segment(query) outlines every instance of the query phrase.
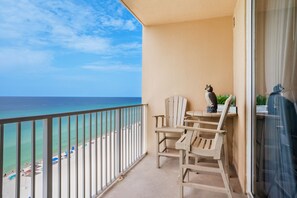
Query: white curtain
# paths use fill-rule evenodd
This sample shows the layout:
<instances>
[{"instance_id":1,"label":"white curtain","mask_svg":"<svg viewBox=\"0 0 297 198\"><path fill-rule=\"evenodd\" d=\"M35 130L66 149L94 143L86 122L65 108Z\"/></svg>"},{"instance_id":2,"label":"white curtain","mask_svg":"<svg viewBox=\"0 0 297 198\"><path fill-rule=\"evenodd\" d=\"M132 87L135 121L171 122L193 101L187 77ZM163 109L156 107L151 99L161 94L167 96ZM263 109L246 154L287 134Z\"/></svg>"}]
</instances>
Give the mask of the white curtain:
<instances>
[{"instance_id":1,"label":"white curtain","mask_svg":"<svg viewBox=\"0 0 297 198\"><path fill-rule=\"evenodd\" d=\"M273 103L278 107L278 111L273 113L275 117L267 117L265 122L265 141L264 145L269 145L272 149L265 148L266 153L262 161L269 162L264 165L266 170L271 170L272 174L265 173L264 179L266 196L271 197L296 197L297 193L296 189L297 185L295 170L297 167L295 159L297 152L293 150L297 148L297 129L296 125L297 119L296 115L297 89L297 66L296 57L297 51L296 10L297 0L265 0L265 13L263 22L264 34L263 32L264 45L263 49L265 78L265 83L268 94L273 92L276 85L281 84L284 89L282 94L284 97L276 95Z\"/></svg>"},{"instance_id":2,"label":"white curtain","mask_svg":"<svg viewBox=\"0 0 297 198\"><path fill-rule=\"evenodd\" d=\"M296 103L297 99L297 81L296 50L297 46L296 21L296 0L266 0L266 7L265 23L264 30L265 28L264 38L264 57L265 77L266 89L268 93L272 93L274 85L281 84L284 88L284 96L291 101Z\"/></svg>"}]
</instances>

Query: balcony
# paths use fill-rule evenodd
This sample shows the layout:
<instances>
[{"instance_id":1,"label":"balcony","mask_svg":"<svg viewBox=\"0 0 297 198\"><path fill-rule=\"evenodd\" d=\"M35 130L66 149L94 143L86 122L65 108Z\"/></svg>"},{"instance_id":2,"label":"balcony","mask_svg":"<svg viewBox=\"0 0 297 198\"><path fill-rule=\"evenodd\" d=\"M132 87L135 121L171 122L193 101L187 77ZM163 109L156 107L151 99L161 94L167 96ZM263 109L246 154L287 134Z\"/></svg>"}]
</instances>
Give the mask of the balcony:
<instances>
[{"instance_id":1,"label":"balcony","mask_svg":"<svg viewBox=\"0 0 297 198\"><path fill-rule=\"evenodd\" d=\"M160 169L156 168L154 155L146 155L146 139L145 129L146 105L140 105L134 106L78 112L71 112L59 114L7 119L0 120L0 159L3 163L0 164L1 175L4 175L3 171L5 148L4 136L12 124L16 134L16 165L13 173L7 174L0 179L0 197L121 197L178 197L178 159L162 159ZM186 189L185 193L186 197L194 197L198 195L204 197L222 197L226 195L205 191ZM22 150L25 130L29 130L30 140L30 162L24 165L23 158L26 151ZM234 192L234 197L243 197L236 173L232 170L230 182ZM207 176L199 174L200 180L207 183L217 184L219 186L223 185L221 179L215 175ZM36 138L41 132L43 144L42 151L42 160L35 157L39 154ZM63 142L66 137L67 143Z\"/></svg>"}]
</instances>

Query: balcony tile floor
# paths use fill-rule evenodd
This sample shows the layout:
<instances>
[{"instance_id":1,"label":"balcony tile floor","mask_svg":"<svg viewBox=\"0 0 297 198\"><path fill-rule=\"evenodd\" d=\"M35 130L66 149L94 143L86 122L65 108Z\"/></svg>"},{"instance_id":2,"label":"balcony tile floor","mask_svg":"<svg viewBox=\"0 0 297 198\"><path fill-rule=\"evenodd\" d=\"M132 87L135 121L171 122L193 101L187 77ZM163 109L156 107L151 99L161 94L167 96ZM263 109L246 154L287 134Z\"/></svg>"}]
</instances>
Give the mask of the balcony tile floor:
<instances>
[{"instance_id":1,"label":"balcony tile floor","mask_svg":"<svg viewBox=\"0 0 297 198\"><path fill-rule=\"evenodd\" d=\"M132 170L125 175L124 179L120 181L109 190L109 191L102 195L102 197L107 198L178 198L178 158L161 158L161 169L156 168L155 161L155 157L151 155L147 155L144 159L137 164ZM224 194L212 192L204 190L189 188L185 187L184 194L184 198L193 198L197 197L202 198L208 198L212 197L219 198L228 197ZM201 173L202 174L194 174L194 177L190 179L196 179L205 184L210 184L219 186L223 186L223 182L220 176L214 174L210 175ZM247 197L242 194L238 179L234 171L231 170L230 174L231 176L230 181L233 192L232 196L235 198Z\"/></svg>"}]
</instances>

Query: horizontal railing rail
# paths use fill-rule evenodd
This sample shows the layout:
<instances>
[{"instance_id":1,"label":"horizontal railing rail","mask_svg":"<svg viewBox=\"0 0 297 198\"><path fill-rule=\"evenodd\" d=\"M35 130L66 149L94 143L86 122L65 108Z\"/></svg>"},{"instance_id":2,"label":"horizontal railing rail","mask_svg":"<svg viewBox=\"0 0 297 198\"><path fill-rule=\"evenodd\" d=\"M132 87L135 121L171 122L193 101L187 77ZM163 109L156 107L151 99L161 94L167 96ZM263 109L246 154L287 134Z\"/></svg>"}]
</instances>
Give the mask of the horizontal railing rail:
<instances>
[{"instance_id":1,"label":"horizontal railing rail","mask_svg":"<svg viewBox=\"0 0 297 198\"><path fill-rule=\"evenodd\" d=\"M0 198L5 197L78 197L96 197L102 193L145 154L145 131L146 105L136 105L90 110L24 117L0 119ZM14 156L15 166L8 168L8 158L11 157L11 150L15 150ZM11 169L14 171L7 173L7 171ZM11 141L6 141L9 137Z\"/></svg>"},{"instance_id":2,"label":"horizontal railing rail","mask_svg":"<svg viewBox=\"0 0 297 198\"><path fill-rule=\"evenodd\" d=\"M60 117L71 116L79 114L85 114L99 112L104 111L108 111L118 109L136 107L143 106L147 106L147 104L138 104L140 105L135 105L123 106L106 108L94 109L90 110L76 111L67 112L51 114L38 115L34 116L28 116L9 118L5 118L1 119L0 117L0 124L5 124L17 122L22 122L34 120L39 120L46 119L52 117Z\"/></svg>"}]
</instances>

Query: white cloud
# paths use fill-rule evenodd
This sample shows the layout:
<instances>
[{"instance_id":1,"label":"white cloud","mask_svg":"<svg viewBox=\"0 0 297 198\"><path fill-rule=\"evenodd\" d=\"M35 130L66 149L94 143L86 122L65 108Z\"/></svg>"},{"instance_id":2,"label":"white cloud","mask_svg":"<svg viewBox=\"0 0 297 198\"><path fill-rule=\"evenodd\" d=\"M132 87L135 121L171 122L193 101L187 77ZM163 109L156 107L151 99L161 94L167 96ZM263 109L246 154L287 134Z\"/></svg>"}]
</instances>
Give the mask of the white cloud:
<instances>
[{"instance_id":1,"label":"white cloud","mask_svg":"<svg viewBox=\"0 0 297 198\"><path fill-rule=\"evenodd\" d=\"M52 59L52 56L50 52L40 51L35 51L26 49L18 48L0 48L0 59L1 61L0 66L0 70L3 71L21 71L32 72L37 71L48 70L49 68L50 63Z\"/></svg>"},{"instance_id":2,"label":"white cloud","mask_svg":"<svg viewBox=\"0 0 297 198\"><path fill-rule=\"evenodd\" d=\"M136 27L133 21L131 20L127 20L125 23L125 27L124 25L125 29L126 29L131 31L136 29Z\"/></svg>"},{"instance_id":3,"label":"white cloud","mask_svg":"<svg viewBox=\"0 0 297 198\"><path fill-rule=\"evenodd\" d=\"M116 47L119 48L122 50L131 50L135 49L140 50L142 46L141 43L135 42L130 42L132 43L128 43L120 44Z\"/></svg>"},{"instance_id":4,"label":"white cloud","mask_svg":"<svg viewBox=\"0 0 297 198\"><path fill-rule=\"evenodd\" d=\"M77 2L69 0L40 1L36 0L1 0L0 5L0 39L13 40L13 44L17 46L26 46L27 48L39 46L56 46L85 52L100 53L109 53L113 46L112 39L105 36L109 28L132 31L136 29L136 21L112 16L110 10L105 10L100 3L94 5L83 3L78 4ZM122 16L122 9L116 8L114 12ZM114 3L110 2L114 9Z\"/></svg>"},{"instance_id":5,"label":"white cloud","mask_svg":"<svg viewBox=\"0 0 297 198\"><path fill-rule=\"evenodd\" d=\"M102 17L101 22L103 26L107 27L111 27L118 30L127 30L132 31L136 29L136 26L134 21L130 20L125 20L120 18L116 19L111 17Z\"/></svg>"},{"instance_id":6,"label":"white cloud","mask_svg":"<svg viewBox=\"0 0 297 198\"><path fill-rule=\"evenodd\" d=\"M141 72L141 67L140 67L133 65L126 65L118 63L111 62L107 63L101 62L97 62L88 65L82 66L83 69L95 71L112 71L129 72Z\"/></svg>"}]
</instances>

